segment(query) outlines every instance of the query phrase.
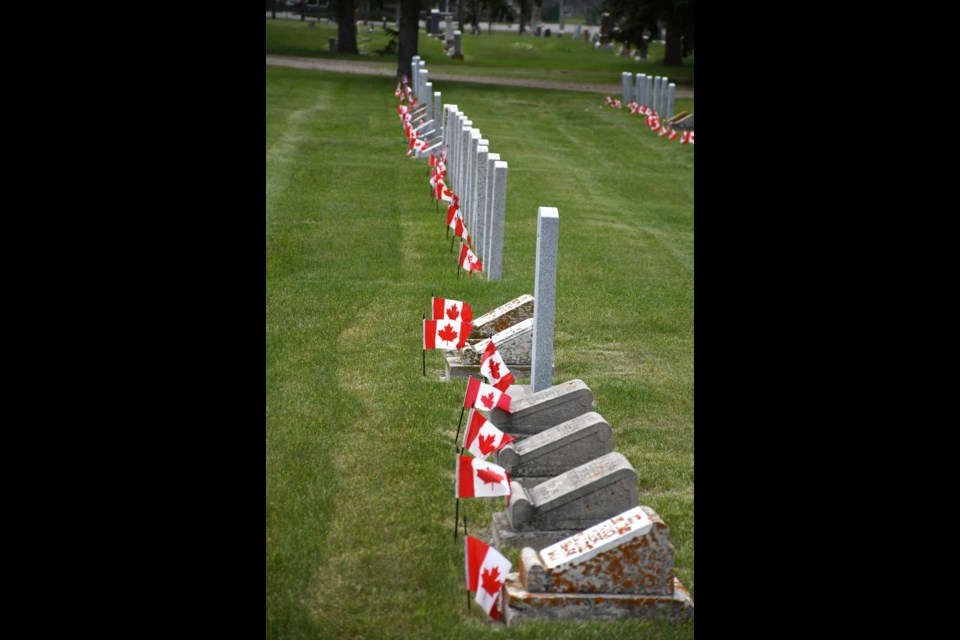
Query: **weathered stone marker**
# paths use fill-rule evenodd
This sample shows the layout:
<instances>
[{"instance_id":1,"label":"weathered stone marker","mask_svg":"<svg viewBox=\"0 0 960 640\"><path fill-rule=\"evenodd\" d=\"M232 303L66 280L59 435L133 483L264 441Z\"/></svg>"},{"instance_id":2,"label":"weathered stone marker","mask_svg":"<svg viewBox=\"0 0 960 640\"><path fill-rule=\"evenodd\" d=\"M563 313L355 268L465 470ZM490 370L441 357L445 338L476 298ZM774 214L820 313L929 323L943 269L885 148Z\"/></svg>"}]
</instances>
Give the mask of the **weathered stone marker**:
<instances>
[{"instance_id":1,"label":"weathered stone marker","mask_svg":"<svg viewBox=\"0 0 960 640\"><path fill-rule=\"evenodd\" d=\"M337 41L336 37L330 37L328 42L329 52L333 54L337 53Z\"/></svg>"},{"instance_id":2,"label":"weathered stone marker","mask_svg":"<svg viewBox=\"0 0 960 640\"><path fill-rule=\"evenodd\" d=\"M433 87L432 82L427 82L423 85L425 86L424 101L427 107L427 118L433 121L436 117L435 114L433 101L429 98L433 94L432 89Z\"/></svg>"},{"instance_id":3,"label":"weathered stone marker","mask_svg":"<svg viewBox=\"0 0 960 640\"><path fill-rule=\"evenodd\" d=\"M638 505L637 474L625 457L617 452L611 452L527 489L518 482L512 480L509 504L504 511L493 514L492 523L493 538L498 548L530 546L538 550L555 543Z\"/></svg>"},{"instance_id":4,"label":"weathered stone marker","mask_svg":"<svg viewBox=\"0 0 960 640\"><path fill-rule=\"evenodd\" d=\"M534 295L537 308L533 333L533 347L531 377L531 388L534 393L549 388L552 384L554 348L553 350L555 310L559 214L555 207L538 207L535 286Z\"/></svg>"},{"instance_id":5,"label":"weathered stone marker","mask_svg":"<svg viewBox=\"0 0 960 640\"><path fill-rule=\"evenodd\" d=\"M417 78L419 71L419 63L421 59L420 55L416 55L411 57L411 76L409 79L410 83L409 85L412 91L416 92L418 87L417 82Z\"/></svg>"},{"instance_id":6,"label":"weathered stone marker","mask_svg":"<svg viewBox=\"0 0 960 640\"><path fill-rule=\"evenodd\" d=\"M506 624L516 624L528 620L610 620L622 618L666 618L676 621L691 620L694 614L694 605L689 593L674 574L674 549L667 524L648 506L637 506L537 552L531 548L524 548L519 555L518 571L508 574L503 593L503 610Z\"/></svg>"},{"instance_id":7,"label":"weathered stone marker","mask_svg":"<svg viewBox=\"0 0 960 640\"><path fill-rule=\"evenodd\" d=\"M653 83L653 93L651 97L652 109L660 115L661 107L659 101L661 90L662 76L655 76Z\"/></svg>"},{"instance_id":8,"label":"weathered stone marker","mask_svg":"<svg viewBox=\"0 0 960 640\"><path fill-rule=\"evenodd\" d=\"M477 226L475 217L476 203L476 180L478 155L477 151L479 147L482 136L479 129L475 128L470 131L469 145L467 150L468 158L465 191L467 195L465 218L468 218L468 227L473 238L473 243L476 244L476 228Z\"/></svg>"},{"instance_id":9,"label":"weathered stone marker","mask_svg":"<svg viewBox=\"0 0 960 640\"><path fill-rule=\"evenodd\" d=\"M447 357L446 362L446 368L447 378L465 376L474 373L479 375L482 355L491 339L497 347L497 350L507 366L515 377L529 377L532 342L533 319L527 319L504 330L490 338L462 348L457 356Z\"/></svg>"},{"instance_id":10,"label":"weathered stone marker","mask_svg":"<svg viewBox=\"0 0 960 640\"><path fill-rule=\"evenodd\" d=\"M495 171L494 166L496 161L501 160L500 154L491 152L487 156L488 168L488 175L486 202L486 210L484 213L486 219L485 223L485 227L489 230L484 239L484 246L480 248L483 255L488 256L491 251L491 241L493 213L494 203L493 202ZM489 279L489 259L485 257L485 264L487 268Z\"/></svg>"},{"instance_id":11,"label":"weathered stone marker","mask_svg":"<svg viewBox=\"0 0 960 640\"><path fill-rule=\"evenodd\" d=\"M494 160L493 195L489 228L489 249L484 266L487 270L487 281L493 281L502 279L505 214L507 191L507 183L508 163L504 161Z\"/></svg>"},{"instance_id":12,"label":"weathered stone marker","mask_svg":"<svg viewBox=\"0 0 960 640\"><path fill-rule=\"evenodd\" d=\"M473 213L475 224L474 234L477 248L482 260L487 260L486 255L483 250L486 227L486 198L488 169L487 160L489 149L487 140L481 139L477 147L477 155L475 165L475 175Z\"/></svg>"},{"instance_id":13,"label":"weathered stone marker","mask_svg":"<svg viewBox=\"0 0 960 640\"><path fill-rule=\"evenodd\" d=\"M422 59L418 61L419 71L417 77L417 85L414 89L417 91L416 95L418 102L422 100L424 94L423 91L423 83L425 79L424 77L426 72L426 62Z\"/></svg>"},{"instance_id":14,"label":"weathered stone marker","mask_svg":"<svg viewBox=\"0 0 960 640\"><path fill-rule=\"evenodd\" d=\"M667 106L667 101L669 93L668 88L669 85L667 77L662 77L661 92L659 103L660 103L660 111L662 112L661 121L664 117L669 118Z\"/></svg>"},{"instance_id":15,"label":"weathered stone marker","mask_svg":"<svg viewBox=\"0 0 960 640\"><path fill-rule=\"evenodd\" d=\"M433 102L432 111L434 119L439 121L444 113L442 107L441 92L433 92ZM443 138L443 130L442 123L439 127L439 134L441 141Z\"/></svg>"},{"instance_id":16,"label":"weathered stone marker","mask_svg":"<svg viewBox=\"0 0 960 640\"><path fill-rule=\"evenodd\" d=\"M463 58L461 47L461 32L457 30L453 32L454 48L453 58L459 59Z\"/></svg>"},{"instance_id":17,"label":"weathered stone marker","mask_svg":"<svg viewBox=\"0 0 960 640\"><path fill-rule=\"evenodd\" d=\"M517 438L536 434L591 411L594 399L593 393L582 380L574 379L534 393L517 397L512 400L510 413L496 407L488 414L488 420L501 430Z\"/></svg>"},{"instance_id":18,"label":"weathered stone marker","mask_svg":"<svg viewBox=\"0 0 960 640\"><path fill-rule=\"evenodd\" d=\"M524 294L480 316L473 319L473 328L469 340L476 338L483 339L488 338L522 321L533 317L534 311L534 298L529 294Z\"/></svg>"},{"instance_id":19,"label":"weathered stone marker","mask_svg":"<svg viewBox=\"0 0 960 640\"><path fill-rule=\"evenodd\" d=\"M632 93L632 78L633 74L629 72L622 72L621 76L622 86L622 98L623 96L622 104L625 106L629 104L633 100Z\"/></svg>"},{"instance_id":20,"label":"weathered stone marker","mask_svg":"<svg viewBox=\"0 0 960 640\"><path fill-rule=\"evenodd\" d=\"M653 84L654 78L650 75L646 75L646 83L644 95L646 100L646 106L653 108L652 107L652 102Z\"/></svg>"},{"instance_id":21,"label":"weathered stone marker","mask_svg":"<svg viewBox=\"0 0 960 640\"><path fill-rule=\"evenodd\" d=\"M635 101L642 106L646 104L644 95L644 91L646 86L646 74L637 73L635 81L635 95L636 93Z\"/></svg>"},{"instance_id":22,"label":"weathered stone marker","mask_svg":"<svg viewBox=\"0 0 960 640\"><path fill-rule=\"evenodd\" d=\"M672 118L674 114L674 107L676 87L676 83L669 83L668 90L667 107L666 116L668 120Z\"/></svg>"},{"instance_id":23,"label":"weathered stone marker","mask_svg":"<svg viewBox=\"0 0 960 640\"><path fill-rule=\"evenodd\" d=\"M512 442L495 454L495 462L507 471L511 479L515 480L527 489L613 451L612 428L598 413L591 411L524 439Z\"/></svg>"}]
</instances>

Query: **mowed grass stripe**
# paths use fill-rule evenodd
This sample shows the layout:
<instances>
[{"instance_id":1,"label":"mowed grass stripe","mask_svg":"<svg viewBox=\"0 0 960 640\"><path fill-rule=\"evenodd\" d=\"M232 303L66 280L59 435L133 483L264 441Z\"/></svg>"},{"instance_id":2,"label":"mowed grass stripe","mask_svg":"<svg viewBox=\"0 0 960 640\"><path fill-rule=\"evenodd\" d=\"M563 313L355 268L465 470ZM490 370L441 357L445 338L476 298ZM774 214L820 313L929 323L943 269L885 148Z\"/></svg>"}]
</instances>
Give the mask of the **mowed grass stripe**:
<instances>
[{"instance_id":1,"label":"mowed grass stripe","mask_svg":"<svg viewBox=\"0 0 960 640\"><path fill-rule=\"evenodd\" d=\"M557 174L551 145L542 143L539 157L510 164L504 281L490 284L464 273L459 280L440 215L428 197L424 162L407 160L390 84L381 79L268 68L267 359L267 637L490 637L493 633L476 606L465 613L462 541L452 542L454 434L465 382L440 383L441 353L427 352L428 378L420 376L420 315L428 310L429 294L468 300L478 314L532 289L537 199L547 190L561 197L597 198L592 189L571 187ZM579 212L555 203L561 211L561 272L558 278L557 381L581 376L598 396L598 410L614 425L616 447L635 465L651 504L684 539L677 540L679 576L692 586L692 365L692 291L692 261L677 260L666 247L685 234L680 213L671 224L641 205L634 221L621 220L627 193L616 183L602 198L610 212L583 203ZM443 90L462 98L495 152L498 139L517 152L540 142L519 132L511 139L484 120L553 118L558 129L570 115L560 106L543 108L555 92L517 91L526 106L503 111L485 90L460 86ZM636 623L536 625L511 631L511 637L692 637L692 627ZM341 106L309 122L288 116L290 151L278 155L283 128L270 119L271 100L278 117L332 101ZM474 535L489 535L489 515L503 507L499 500L464 502ZM587 162L571 153L569 171L591 185L599 171L617 170L617 162ZM608 249L626 234L644 256L627 258ZM268 190L294 174L284 164L296 165L297 188ZM594 144L611 145L621 135L615 125ZM591 275L586 282L570 275L572 266ZM640 146L664 142L637 136ZM671 523L662 508L682 521Z\"/></svg>"}]
</instances>

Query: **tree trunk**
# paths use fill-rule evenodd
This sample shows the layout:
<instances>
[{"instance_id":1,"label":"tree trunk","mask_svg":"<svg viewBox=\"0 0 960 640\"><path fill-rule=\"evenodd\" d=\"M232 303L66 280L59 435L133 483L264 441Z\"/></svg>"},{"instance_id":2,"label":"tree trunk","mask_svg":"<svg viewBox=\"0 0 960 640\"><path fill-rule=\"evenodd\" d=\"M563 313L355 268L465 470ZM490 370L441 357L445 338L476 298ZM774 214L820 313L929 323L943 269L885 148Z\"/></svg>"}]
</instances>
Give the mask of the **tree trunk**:
<instances>
[{"instance_id":1,"label":"tree trunk","mask_svg":"<svg viewBox=\"0 0 960 640\"><path fill-rule=\"evenodd\" d=\"M356 35L356 25L355 4L355 0L336 0L335 8L338 27L337 53L347 53L358 54Z\"/></svg>"},{"instance_id":2,"label":"tree trunk","mask_svg":"<svg viewBox=\"0 0 960 640\"><path fill-rule=\"evenodd\" d=\"M668 66L679 67L683 66L682 59L682 48L681 33L674 25L670 24L666 28L665 51L663 65Z\"/></svg>"},{"instance_id":3,"label":"tree trunk","mask_svg":"<svg viewBox=\"0 0 960 640\"><path fill-rule=\"evenodd\" d=\"M399 5L400 9L398 47L399 48L397 78L405 75L408 79L412 79L412 57L418 54L418 34L419 0L400 0Z\"/></svg>"}]
</instances>

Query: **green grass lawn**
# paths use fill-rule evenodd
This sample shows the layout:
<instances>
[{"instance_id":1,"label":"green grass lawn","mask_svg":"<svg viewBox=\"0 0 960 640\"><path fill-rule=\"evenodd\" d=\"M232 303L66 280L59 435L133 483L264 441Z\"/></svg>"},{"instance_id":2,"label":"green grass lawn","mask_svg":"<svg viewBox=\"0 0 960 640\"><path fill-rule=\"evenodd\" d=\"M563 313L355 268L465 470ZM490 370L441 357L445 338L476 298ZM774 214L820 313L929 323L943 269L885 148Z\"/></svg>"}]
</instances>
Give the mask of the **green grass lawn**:
<instances>
[{"instance_id":1,"label":"green grass lawn","mask_svg":"<svg viewBox=\"0 0 960 640\"><path fill-rule=\"evenodd\" d=\"M572 38L520 36L515 32L496 32L475 36L468 33L463 36L464 60L456 60L447 56L440 41L429 37L421 31L418 41L418 51L432 73L454 73L466 75L496 75L501 77L551 79L582 83L620 84L620 73L627 72L666 76L689 87L693 81L693 55L686 59L684 67L665 67L659 64L663 56L663 44L651 44L648 60L640 61L597 50L590 45ZM312 29L304 22L277 19L265 21L268 54L361 60L392 71L396 68L396 55L380 56L373 52L384 47L389 38L378 25L370 34L361 26L358 32L358 48L361 54L329 54L328 39L337 35L335 23L319 23Z\"/></svg>"},{"instance_id":2,"label":"green grass lawn","mask_svg":"<svg viewBox=\"0 0 960 640\"><path fill-rule=\"evenodd\" d=\"M602 95L443 83L443 97L463 109L509 166L503 281L492 283L457 272L441 216L429 199L426 162L406 158L391 79L266 67L266 637L271 638L692 638L694 626L644 622L592 623L540 623L494 630L476 605L466 612L462 535L453 543L454 438L466 381L441 382L442 352L427 352L427 378L421 375L421 315L429 311L430 294L469 301L476 316L533 289L537 206L556 206L561 217L556 301L555 384L579 377L594 391L597 411L614 427L614 446L637 468L641 503L653 507L670 527L676 551L676 573L694 596L694 245L693 240L694 148L656 136L624 112L602 107ZM488 536L491 514L502 509L502 499L462 501L473 535ZM517 550L504 550L516 568ZM691 101L678 101L678 109L692 110Z\"/></svg>"}]
</instances>

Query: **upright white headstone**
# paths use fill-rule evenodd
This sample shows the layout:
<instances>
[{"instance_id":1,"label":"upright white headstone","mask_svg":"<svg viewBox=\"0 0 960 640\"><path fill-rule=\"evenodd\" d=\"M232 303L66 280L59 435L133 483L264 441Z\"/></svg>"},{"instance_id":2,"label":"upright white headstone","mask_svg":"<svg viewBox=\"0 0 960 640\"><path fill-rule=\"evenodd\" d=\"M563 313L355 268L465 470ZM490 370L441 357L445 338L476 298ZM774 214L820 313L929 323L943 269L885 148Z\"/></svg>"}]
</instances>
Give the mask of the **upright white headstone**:
<instances>
[{"instance_id":1,"label":"upright white headstone","mask_svg":"<svg viewBox=\"0 0 960 640\"><path fill-rule=\"evenodd\" d=\"M554 318L555 311L559 213L555 207L538 207L538 216L534 302L535 306L531 368L531 389L534 393L552 387L553 360Z\"/></svg>"},{"instance_id":2,"label":"upright white headstone","mask_svg":"<svg viewBox=\"0 0 960 640\"><path fill-rule=\"evenodd\" d=\"M488 276L488 281L502 279L503 241L504 235L505 212L507 189L507 179L508 163L494 159L493 202L490 230L490 252L486 259L489 263L484 263ZM496 154L488 154L488 161L491 156Z\"/></svg>"},{"instance_id":3,"label":"upright white headstone","mask_svg":"<svg viewBox=\"0 0 960 640\"><path fill-rule=\"evenodd\" d=\"M432 109L435 119L437 119L437 128L441 141L443 134L443 126L440 120L445 113L442 108L441 92L433 92L433 104Z\"/></svg>"},{"instance_id":4,"label":"upright white headstone","mask_svg":"<svg viewBox=\"0 0 960 640\"><path fill-rule=\"evenodd\" d=\"M645 105L645 101L644 94L646 74L637 73L635 83L635 101L641 105Z\"/></svg>"},{"instance_id":5,"label":"upright white headstone","mask_svg":"<svg viewBox=\"0 0 960 640\"><path fill-rule=\"evenodd\" d=\"M492 251L493 219L494 218L493 211L496 206L494 202L495 182L495 162L501 160L500 154L491 152L487 155L488 175L486 202L486 209L484 213L486 219L485 224L487 231L482 249L486 259L485 265L488 265ZM487 266L488 280L493 279L489 277L489 266Z\"/></svg>"},{"instance_id":6,"label":"upright white headstone","mask_svg":"<svg viewBox=\"0 0 960 640\"><path fill-rule=\"evenodd\" d=\"M486 216L486 200L488 168L487 159L489 153L488 140L481 139L477 148L476 175L476 182L474 190L474 211L475 229L473 229L477 251L483 261L487 262L488 258L485 252L485 241L487 225Z\"/></svg>"},{"instance_id":7,"label":"upright white headstone","mask_svg":"<svg viewBox=\"0 0 960 640\"><path fill-rule=\"evenodd\" d=\"M622 86L622 103L624 107L633 101L632 92L633 74L629 72L622 72L621 76Z\"/></svg>"},{"instance_id":8,"label":"upright white headstone","mask_svg":"<svg viewBox=\"0 0 960 640\"><path fill-rule=\"evenodd\" d=\"M661 115L661 106L659 103L659 99L661 91L662 76L655 76L653 84L653 94L651 98L652 108L659 115Z\"/></svg>"},{"instance_id":9,"label":"upright white headstone","mask_svg":"<svg viewBox=\"0 0 960 640\"><path fill-rule=\"evenodd\" d=\"M674 113L674 103L675 99L676 83L669 83L668 89L667 108L666 115L667 119L673 118Z\"/></svg>"}]
</instances>

